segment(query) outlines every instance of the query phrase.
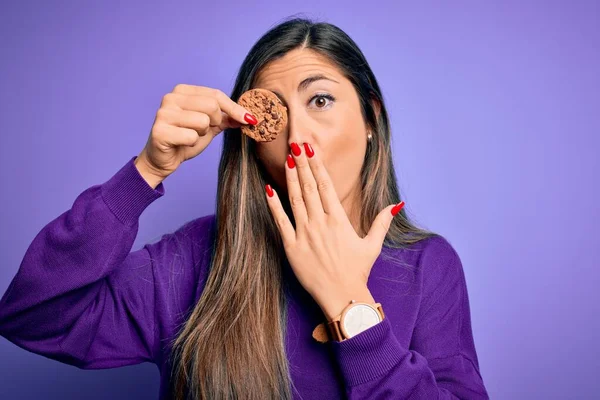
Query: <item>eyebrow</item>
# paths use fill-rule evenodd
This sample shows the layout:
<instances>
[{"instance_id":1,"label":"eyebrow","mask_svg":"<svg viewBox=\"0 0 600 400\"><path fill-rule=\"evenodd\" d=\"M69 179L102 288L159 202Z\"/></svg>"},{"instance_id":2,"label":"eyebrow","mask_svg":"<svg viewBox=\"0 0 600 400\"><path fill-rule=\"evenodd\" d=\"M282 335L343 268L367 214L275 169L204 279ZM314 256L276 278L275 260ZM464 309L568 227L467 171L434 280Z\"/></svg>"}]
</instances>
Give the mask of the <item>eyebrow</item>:
<instances>
[{"instance_id":1,"label":"eyebrow","mask_svg":"<svg viewBox=\"0 0 600 400\"><path fill-rule=\"evenodd\" d=\"M311 84L317 81L324 80L328 80L336 83L340 83L338 82L321 74L316 74L318 75L313 75L308 77L301 82L298 87L298 91L303 91L307 89Z\"/></svg>"},{"instance_id":2,"label":"eyebrow","mask_svg":"<svg viewBox=\"0 0 600 400\"><path fill-rule=\"evenodd\" d=\"M328 80L339 84L339 82L322 74L315 74L317 75L312 75L304 79L298 86L298 91L300 92L304 91L313 83L322 80ZM272 92L276 94L285 106L287 107L287 104L283 96L279 92L272 90Z\"/></svg>"}]
</instances>

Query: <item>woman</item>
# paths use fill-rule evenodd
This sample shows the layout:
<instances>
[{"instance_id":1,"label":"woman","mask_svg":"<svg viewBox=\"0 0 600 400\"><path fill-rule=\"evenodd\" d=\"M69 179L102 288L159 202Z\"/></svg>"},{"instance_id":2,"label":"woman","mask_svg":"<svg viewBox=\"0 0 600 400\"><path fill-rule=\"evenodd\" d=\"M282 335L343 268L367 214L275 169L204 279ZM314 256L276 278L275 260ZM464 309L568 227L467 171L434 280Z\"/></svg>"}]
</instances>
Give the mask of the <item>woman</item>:
<instances>
[{"instance_id":1,"label":"woman","mask_svg":"<svg viewBox=\"0 0 600 400\"><path fill-rule=\"evenodd\" d=\"M388 116L377 81L359 48L345 33L333 25L294 19L272 29L257 42L243 62L231 98L211 88L181 84L164 97L145 148L104 184L90 187L78 196L72 208L44 227L30 245L17 274L0 302L0 334L24 349L85 369L111 368L149 361L157 364L161 374L161 398L224 399L313 399L488 398L479 370L471 329L468 295L460 258L445 238L416 228L403 212L391 156ZM216 214L193 220L156 242L131 253L140 215L149 204L165 194L163 181L184 162L200 154L220 131L225 131L219 171ZM256 118L235 102L250 87L273 90L288 107L288 127L275 141L258 143L240 133L241 124L256 124Z\"/></svg>"}]
</instances>

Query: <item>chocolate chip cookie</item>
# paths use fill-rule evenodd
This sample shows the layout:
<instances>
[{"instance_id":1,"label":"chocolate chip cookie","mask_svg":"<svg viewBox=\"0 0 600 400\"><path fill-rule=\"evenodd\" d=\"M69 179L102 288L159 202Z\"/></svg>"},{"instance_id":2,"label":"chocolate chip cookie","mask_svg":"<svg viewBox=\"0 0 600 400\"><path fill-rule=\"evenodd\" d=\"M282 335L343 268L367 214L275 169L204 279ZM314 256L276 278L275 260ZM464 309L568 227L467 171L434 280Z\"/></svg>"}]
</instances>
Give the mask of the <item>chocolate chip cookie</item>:
<instances>
[{"instance_id":1,"label":"chocolate chip cookie","mask_svg":"<svg viewBox=\"0 0 600 400\"><path fill-rule=\"evenodd\" d=\"M272 141L284 130L288 122L287 109L276 94L266 89L252 89L242 94L238 101L238 103L249 111L259 122L255 125L242 125L241 129L244 134L259 142Z\"/></svg>"}]
</instances>

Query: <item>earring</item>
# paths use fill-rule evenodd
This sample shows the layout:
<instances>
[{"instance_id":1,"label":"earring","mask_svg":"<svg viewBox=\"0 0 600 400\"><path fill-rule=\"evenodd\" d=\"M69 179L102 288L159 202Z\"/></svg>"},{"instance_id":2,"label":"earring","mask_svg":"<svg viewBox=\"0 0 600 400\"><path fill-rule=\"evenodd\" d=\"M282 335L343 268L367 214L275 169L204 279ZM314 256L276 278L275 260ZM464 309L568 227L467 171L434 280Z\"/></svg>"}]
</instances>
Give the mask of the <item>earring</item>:
<instances>
[{"instance_id":1,"label":"earring","mask_svg":"<svg viewBox=\"0 0 600 400\"><path fill-rule=\"evenodd\" d=\"M372 138L372 134L369 132L367 136L368 140L371 140Z\"/></svg>"}]
</instances>

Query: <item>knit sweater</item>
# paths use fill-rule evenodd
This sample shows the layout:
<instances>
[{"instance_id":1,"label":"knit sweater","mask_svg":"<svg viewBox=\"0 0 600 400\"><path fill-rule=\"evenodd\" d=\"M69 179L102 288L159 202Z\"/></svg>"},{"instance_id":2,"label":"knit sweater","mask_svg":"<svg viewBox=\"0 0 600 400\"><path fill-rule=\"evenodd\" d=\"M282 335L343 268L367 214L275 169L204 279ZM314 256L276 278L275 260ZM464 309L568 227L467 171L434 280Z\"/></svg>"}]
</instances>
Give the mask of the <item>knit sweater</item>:
<instances>
[{"instance_id":1,"label":"knit sweater","mask_svg":"<svg viewBox=\"0 0 600 400\"><path fill-rule=\"evenodd\" d=\"M170 399L170 344L191 307L195 305L207 280L215 230L215 215L199 217L135 251L131 251L138 231L140 214L153 202L165 194L164 182L153 189L139 173L132 158L104 184L91 186L78 195L71 208L50 222L37 234L27 250L16 274L0 301L0 335L23 349L83 369L111 368L148 362L157 364L161 375L160 399ZM468 295L464 273L459 256L446 239L438 235L403 249L383 248L370 273L368 287L375 300L382 304L385 314L383 321L345 341L320 343L312 338L313 328L324 320L322 311L296 279L287 261L282 265L286 285L287 321L285 344L295 399L487 399L488 395L481 376L472 333Z\"/></svg>"}]
</instances>

